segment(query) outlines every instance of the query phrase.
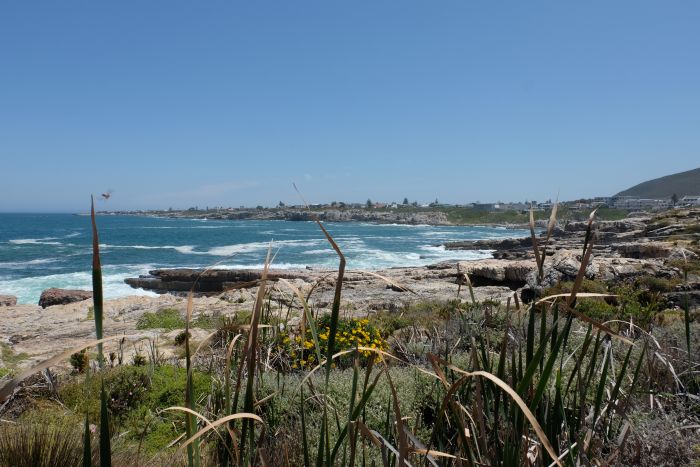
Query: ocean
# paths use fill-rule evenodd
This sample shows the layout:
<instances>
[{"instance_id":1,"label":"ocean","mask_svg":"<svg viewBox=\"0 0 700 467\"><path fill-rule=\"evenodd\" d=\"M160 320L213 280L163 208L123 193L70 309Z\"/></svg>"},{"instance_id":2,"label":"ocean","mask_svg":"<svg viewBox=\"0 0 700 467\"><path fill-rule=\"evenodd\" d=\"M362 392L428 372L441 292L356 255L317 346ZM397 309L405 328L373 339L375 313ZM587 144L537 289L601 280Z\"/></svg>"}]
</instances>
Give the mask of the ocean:
<instances>
[{"instance_id":1,"label":"ocean","mask_svg":"<svg viewBox=\"0 0 700 467\"><path fill-rule=\"evenodd\" d=\"M311 222L241 220L237 221L178 219L135 216L105 216L97 216L101 250L105 298L154 293L131 288L122 281L126 278L138 276L156 268L193 267L249 268L262 267L270 243L274 254L273 268L337 267L338 259L316 224ZM17 295L19 303L37 303L42 291L49 287L91 289L91 230L89 217L69 214L0 214L0 294ZM356 223L329 223L325 226L334 237L346 256L348 269L374 270L398 266L420 266L447 260L470 260L490 257L489 251L450 251L436 245L449 241L503 238L527 235L527 231L496 227L408 225Z\"/></svg>"}]
</instances>

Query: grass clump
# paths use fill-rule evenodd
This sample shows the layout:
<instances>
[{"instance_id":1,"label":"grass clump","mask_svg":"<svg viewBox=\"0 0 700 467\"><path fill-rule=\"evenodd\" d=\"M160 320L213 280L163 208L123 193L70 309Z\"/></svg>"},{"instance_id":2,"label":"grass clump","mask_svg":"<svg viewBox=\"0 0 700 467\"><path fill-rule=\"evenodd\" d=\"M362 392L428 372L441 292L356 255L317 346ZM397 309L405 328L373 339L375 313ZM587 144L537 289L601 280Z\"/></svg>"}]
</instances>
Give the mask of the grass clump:
<instances>
[{"instance_id":1,"label":"grass clump","mask_svg":"<svg viewBox=\"0 0 700 467\"><path fill-rule=\"evenodd\" d=\"M185 327L185 323L178 310L171 308L165 308L154 312L146 312L138 319L136 327L141 330L148 329L163 329L168 331Z\"/></svg>"},{"instance_id":2,"label":"grass clump","mask_svg":"<svg viewBox=\"0 0 700 467\"><path fill-rule=\"evenodd\" d=\"M12 368L19 363L29 358L29 355L25 353L15 354L9 345L0 342L0 358L4 363L5 367Z\"/></svg>"},{"instance_id":3,"label":"grass clump","mask_svg":"<svg viewBox=\"0 0 700 467\"><path fill-rule=\"evenodd\" d=\"M39 423L22 423L14 425L5 424L0 429L0 466L5 467L77 467L82 465L83 455L83 444L81 435L74 425L67 424L59 425L54 425Z\"/></svg>"}]
</instances>

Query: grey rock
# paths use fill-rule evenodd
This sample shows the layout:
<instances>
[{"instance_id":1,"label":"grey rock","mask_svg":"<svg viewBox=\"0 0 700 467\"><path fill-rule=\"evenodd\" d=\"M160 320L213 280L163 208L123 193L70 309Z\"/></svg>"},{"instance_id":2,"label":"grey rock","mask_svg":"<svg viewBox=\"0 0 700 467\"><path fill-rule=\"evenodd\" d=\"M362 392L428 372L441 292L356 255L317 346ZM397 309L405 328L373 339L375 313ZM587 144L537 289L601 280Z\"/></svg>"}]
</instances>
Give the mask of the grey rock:
<instances>
[{"instance_id":1,"label":"grey rock","mask_svg":"<svg viewBox=\"0 0 700 467\"><path fill-rule=\"evenodd\" d=\"M62 289L56 288L51 288L43 291L38 304L43 308L56 305L62 305L86 300L92 298L93 295L91 291L81 290Z\"/></svg>"},{"instance_id":2,"label":"grey rock","mask_svg":"<svg viewBox=\"0 0 700 467\"><path fill-rule=\"evenodd\" d=\"M0 295L0 306L13 306L17 304L17 297L16 297L12 295Z\"/></svg>"}]
</instances>

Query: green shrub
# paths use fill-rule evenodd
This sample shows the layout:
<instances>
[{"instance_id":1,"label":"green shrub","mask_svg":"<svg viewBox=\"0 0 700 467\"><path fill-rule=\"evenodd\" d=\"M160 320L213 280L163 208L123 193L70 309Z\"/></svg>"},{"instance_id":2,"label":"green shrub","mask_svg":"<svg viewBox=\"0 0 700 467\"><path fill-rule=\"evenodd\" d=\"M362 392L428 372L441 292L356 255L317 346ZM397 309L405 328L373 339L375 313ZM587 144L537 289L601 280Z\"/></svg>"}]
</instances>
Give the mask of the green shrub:
<instances>
[{"instance_id":1,"label":"green shrub","mask_svg":"<svg viewBox=\"0 0 700 467\"><path fill-rule=\"evenodd\" d=\"M184 432L184 416L179 412L161 412L162 409L172 406L184 406L186 369L169 366L142 367L130 366L120 366L106 370L102 373L109 402L108 409L119 432L126 433L127 440L138 442L143 434L143 449L145 453L153 454L163 449L178 436ZM87 413L92 423L99 421L99 399L88 395L99 394L101 378L93 376L80 376L59 387L59 395L66 408L77 414ZM196 401L211 391L211 376L194 370L193 375L193 394Z\"/></svg>"},{"instance_id":2,"label":"green shrub","mask_svg":"<svg viewBox=\"0 0 700 467\"><path fill-rule=\"evenodd\" d=\"M0 357L6 366L11 367L30 357L25 353L15 354L10 346L6 344L0 342Z\"/></svg>"},{"instance_id":3,"label":"green shrub","mask_svg":"<svg viewBox=\"0 0 700 467\"><path fill-rule=\"evenodd\" d=\"M680 282L674 279L668 279L652 276L642 276L636 280L635 285L637 288L644 289L654 292L664 293L673 291Z\"/></svg>"},{"instance_id":4,"label":"green shrub","mask_svg":"<svg viewBox=\"0 0 700 467\"><path fill-rule=\"evenodd\" d=\"M137 321L137 329L157 329L172 330L185 327L185 323L178 310L171 308L165 308L154 312L156 313L148 312L144 313Z\"/></svg>"},{"instance_id":5,"label":"green shrub","mask_svg":"<svg viewBox=\"0 0 700 467\"><path fill-rule=\"evenodd\" d=\"M609 293L608 286L604 282L595 280L583 279L579 291L585 293L598 293L605 294ZM544 291L544 296L563 294L567 294L571 292L574 283L571 281L562 281Z\"/></svg>"},{"instance_id":6,"label":"green shrub","mask_svg":"<svg viewBox=\"0 0 700 467\"><path fill-rule=\"evenodd\" d=\"M357 346L387 350L387 343L380 330L366 319L350 318L342 318L338 320L335 347L335 352L352 349ZM279 334L275 348L277 355L293 369L302 368L312 368L319 363L316 358L315 343L308 329L303 340L301 335L291 336L285 332ZM324 315L317 322L319 345L322 357L328 353L328 342L330 330L330 315ZM335 363L344 367L352 362L352 356L348 355L336 359ZM370 357L373 353L367 349L360 353L365 357Z\"/></svg>"},{"instance_id":7,"label":"green shrub","mask_svg":"<svg viewBox=\"0 0 700 467\"><path fill-rule=\"evenodd\" d=\"M184 344L186 339L189 337L191 337L191 333L188 331L184 330L177 334L177 335L174 340L174 342L176 346L180 346Z\"/></svg>"},{"instance_id":8,"label":"green shrub","mask_svg":"<svg viewBox=\"0 0 700 467\"><path fill-rule=\"evenodd\" d=\"M619 317L619 311L616 307L607 303L601 299L577 299L577 311L585 315L598 321L605 321Z\"/></svg>"},{"instance_id":9,"label":"green shrub","mask_svg":"<svg viewBox=\"0 0 700 467\"><path fill-rule=\"evenodd\" d=\"M132 360L133 365L137 367L144 366L146 365L147 361L146 357L143 354L137 353L133 355Z\"/></svg>"},{"instance_id":10,"label":"green shrub","mask_svg":"<svg viewBox=\"0 0 700 467\"><path fill-rule=\"evenodd\" d=\"M398 330L410 326L414 322L403 313L399 313L384 311L382 311L375 314L370 317L370 322L378 328L384 336L389 336Z\"/></svg>"},{"instance_id":11,"label":"green shrub","mask_svg":"<svg viewBox=\"0 0 700 467\"><path fill-rule=\"evenodd\" d=\"M84 373L88 369L89 365L89 357L85 349L81 351L71 355L69 360L72 367L79 373Z\"/></svg>"}]
</instances>

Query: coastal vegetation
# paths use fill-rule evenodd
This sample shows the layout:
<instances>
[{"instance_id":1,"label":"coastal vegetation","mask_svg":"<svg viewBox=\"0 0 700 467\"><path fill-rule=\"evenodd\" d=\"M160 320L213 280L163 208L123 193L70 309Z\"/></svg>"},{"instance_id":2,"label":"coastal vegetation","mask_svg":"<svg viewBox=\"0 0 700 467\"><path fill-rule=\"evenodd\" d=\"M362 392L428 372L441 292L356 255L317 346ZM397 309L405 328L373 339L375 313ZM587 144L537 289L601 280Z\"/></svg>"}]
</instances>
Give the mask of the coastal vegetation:
<instances>
[{"instance_id":1,"label":"coastal vegetation","mask_svg":"<svg viewBox=\"0 0 700 467\"><path fill-rule=\"evenodd\" d=\"M137 328L175 330L183 352L175 359L163 358L154 339L129 362L122 357L84 351L122 337L104 329L99 248L95 226L93 258L94 319L97 339L24 371L18 369L0 383L0 465L320 465L655 465L685 465L700 459L697 432L700 426L700 385L697 313L687 301L678 309L668 309L660 294L682 287L700 267L699 259L678 258L679 276L670 278L647 276L628 281L587 280L586 271L596 239L594 215L590 215L575 278L543 288L527 306L515 296L507 301L476 300L468 274L464 274L462 294L415 303L397 310L369 311L346 316L341 309L345 261L341 249L319 223L340 262L330 314L321 314L309 300L315 289L301 290L283 278L273 284L268 277L269 255L257 287L254 305L246 313L194 319L191 294L185 314L171 307L143 314ZM541 281L548 258L549 239L560 211L549 212L545 241L535 236L535 213L526 215L532 226L532 250ZM45 370L69 359L76 371L59 377ZM272 287L286 291L287 301L271 300ZM210 332L195 343L191 330L196 326ZM35 393L34 383L48 377L54 383ZM387 287L404 287L385 277Z\"/></svg>"}]
</instances>

